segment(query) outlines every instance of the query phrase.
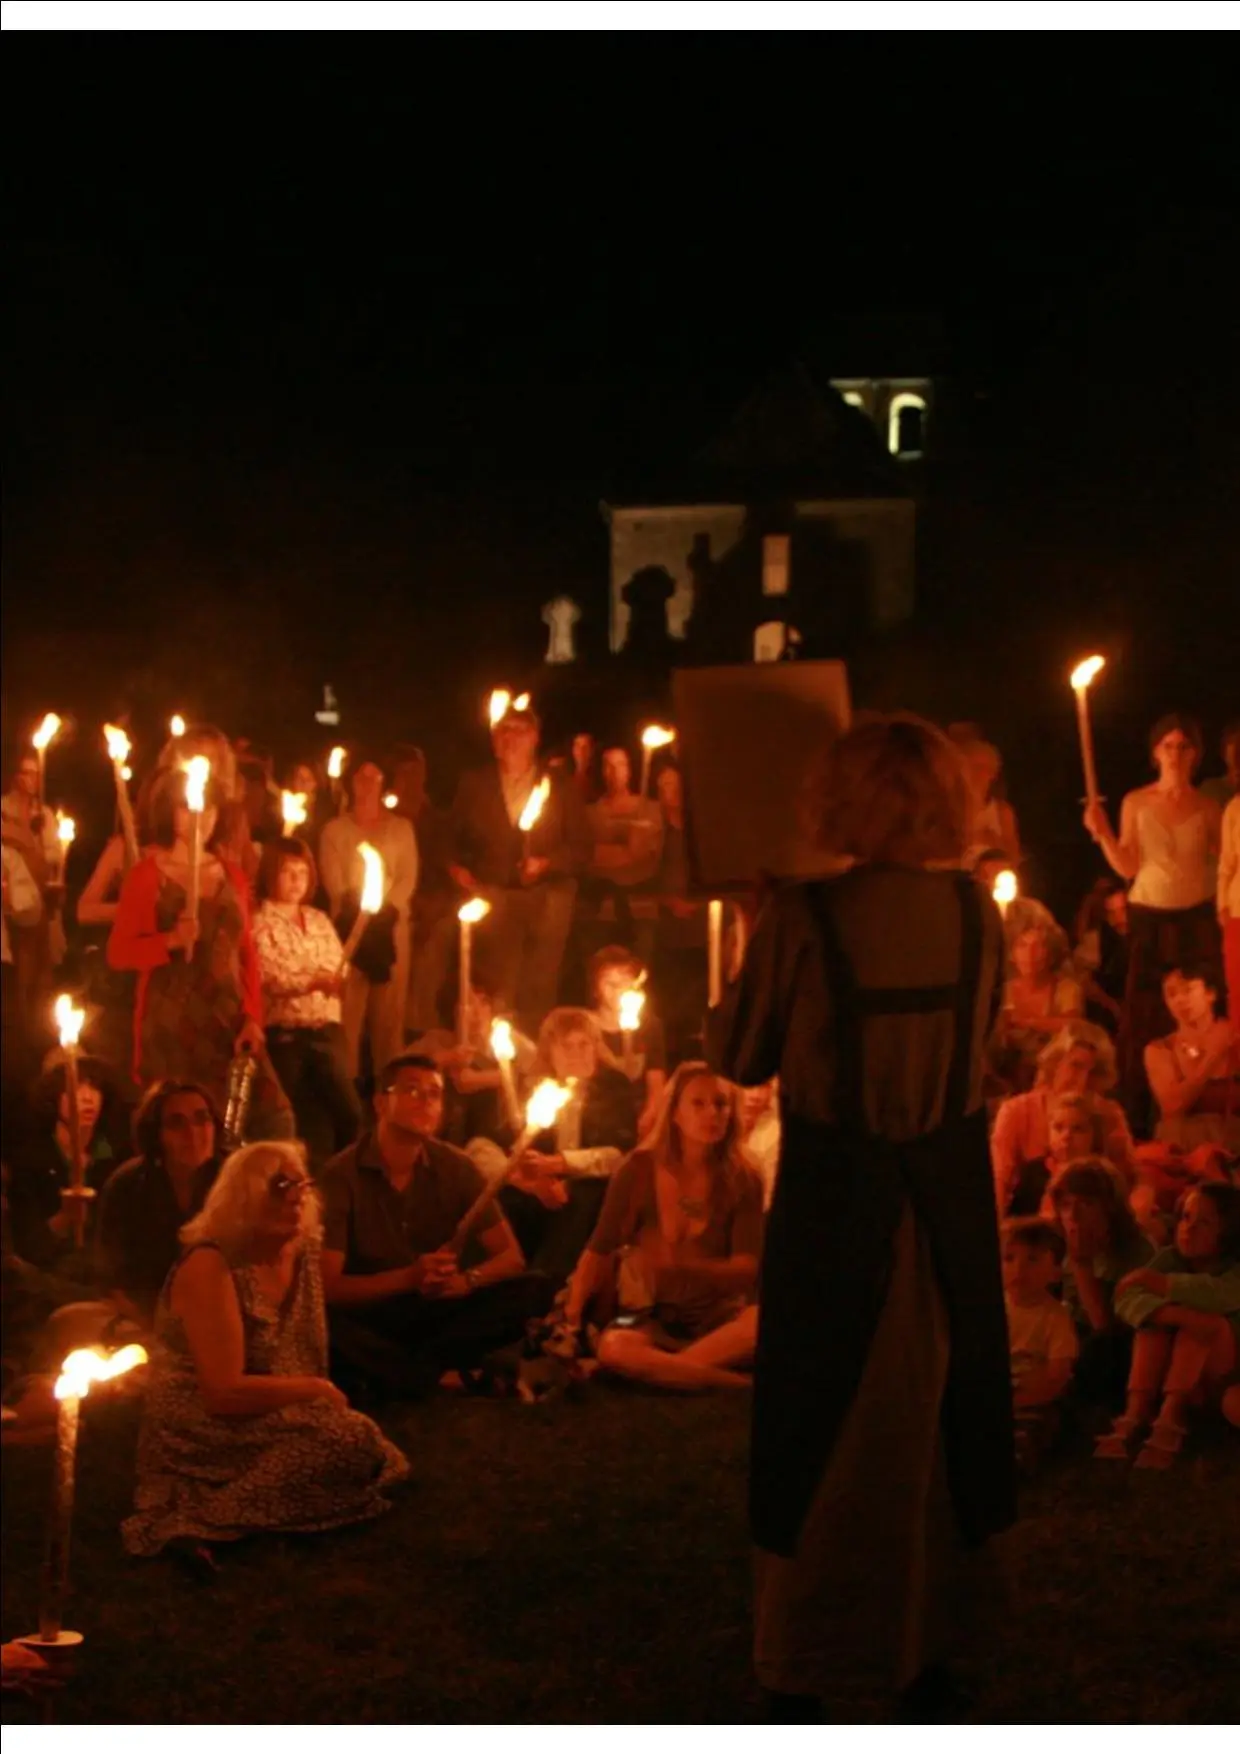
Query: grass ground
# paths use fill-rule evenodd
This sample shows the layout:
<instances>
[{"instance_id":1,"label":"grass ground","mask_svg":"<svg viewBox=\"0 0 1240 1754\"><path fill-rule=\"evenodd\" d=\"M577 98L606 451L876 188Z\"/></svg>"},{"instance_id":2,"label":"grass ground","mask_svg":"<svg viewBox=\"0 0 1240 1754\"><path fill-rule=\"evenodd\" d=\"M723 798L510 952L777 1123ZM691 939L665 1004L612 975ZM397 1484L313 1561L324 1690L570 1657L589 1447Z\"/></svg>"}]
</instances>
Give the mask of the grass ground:
<instances>
[{"instance_id":1,"label":"grass ground","mask_svg":"<svg viewBox=\"0 0 1240 1754\"><path fill-rule=\"evenodd\" d=\"M168 1563L126 1559L116 1529L128 1506L136 1423L133 1405L89 1405L82 1442L69 1614L88 1642L57 1713L62 1722L721 1722L754 1720L760 1709L749 1671L748 1557L743 1519L747 1408L743 1398L682 1401L596 1387L581 1401L527 1406L444 1397L392 1419L390 1429L415 1461L416 1481L386 1519L336 1536L249 1542L228 1553L216 1584L198 1585ZM1169 1475L1139 1475L1078 1459L1052 1463L1025 1492L1021 1522L1004 1541L1013 1601L1008 1639L974 1673L980 1722L1232 1722L1240 1704L1240 1439L1218 1432ZM18 1446L3 1451L3 1637L33 1629L50 1452ZM5 1721L31 1720L39 1708L5 1694Z\"/></svg>"}]
</instances>

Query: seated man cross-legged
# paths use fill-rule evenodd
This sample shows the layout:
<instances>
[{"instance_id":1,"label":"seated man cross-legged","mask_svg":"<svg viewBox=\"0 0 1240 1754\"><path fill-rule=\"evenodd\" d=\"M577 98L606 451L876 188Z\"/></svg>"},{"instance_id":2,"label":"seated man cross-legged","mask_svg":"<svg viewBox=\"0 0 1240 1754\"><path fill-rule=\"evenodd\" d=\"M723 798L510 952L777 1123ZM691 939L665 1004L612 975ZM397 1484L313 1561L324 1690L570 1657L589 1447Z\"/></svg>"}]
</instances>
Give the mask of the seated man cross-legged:
<instances>
[{"instance_id":1,"label":"seated man cross-legged","mask_svg":"<svg viewBox=\"0 0 1240 1754\"><path fill-rule=\"evenodd\" d=\"M384 1393L413 1397L431 1390L445 1371L477 1368L488 1353L522 1338L528 1318L544 1313L550 1293L542 1277L525 1272L524 1255L496 1204L487 1203L458 1255L455 1232L486 1185L470 1158L435 1136L444 1112L443 1076L430 1058L407 1052L383 1068L375 1101L377 1127L328 1163L324 1176L325 1225L323 1268L334 1372Z\"/></svg>"}]
</instances>

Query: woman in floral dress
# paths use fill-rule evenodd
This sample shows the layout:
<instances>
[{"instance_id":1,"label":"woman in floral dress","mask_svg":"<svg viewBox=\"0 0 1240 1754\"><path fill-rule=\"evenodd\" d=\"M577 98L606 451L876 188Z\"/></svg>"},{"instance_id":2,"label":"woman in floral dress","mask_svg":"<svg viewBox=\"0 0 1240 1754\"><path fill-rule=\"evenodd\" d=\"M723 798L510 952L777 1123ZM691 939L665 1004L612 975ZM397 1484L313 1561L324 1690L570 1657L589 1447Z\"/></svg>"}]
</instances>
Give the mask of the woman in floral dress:
<instances>
[{"instance_id":1,"label":"woman in floral dress","mask_svg":"<svg viewBox=\"0 0 1240 1754\"><path fill-rule=\"evenodd\" d=\"M318 1204L298 1145L262 1142L242 1148L226 1161L200 1215L181 1231L187 1250L169 1276L156 1314L156 1344L139 1448L134 1513L121 1528L126 1549L137 1556L153 1556L169 1545L195 1549L261 1532L316 1532L366 1520L389 1509L387 1490L410 1474L406 1457L328 1379L327 1331L319 1265L321 1226Z\"/></svg>"}]
</instances>

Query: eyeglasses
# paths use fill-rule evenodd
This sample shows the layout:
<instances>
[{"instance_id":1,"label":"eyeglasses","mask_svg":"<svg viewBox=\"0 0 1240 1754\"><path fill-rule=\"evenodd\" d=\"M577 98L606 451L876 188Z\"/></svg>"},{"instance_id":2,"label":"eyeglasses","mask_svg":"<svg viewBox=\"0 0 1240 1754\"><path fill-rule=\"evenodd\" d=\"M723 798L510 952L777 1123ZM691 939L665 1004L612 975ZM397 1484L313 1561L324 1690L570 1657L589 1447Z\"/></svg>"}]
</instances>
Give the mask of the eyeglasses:
<instances>
[{"instance_id":1,"label":"eyeglasses","mask_svg":"<svg viewBox=\"0 0 1240 1754\"><path fill-rule=\"evenodd\" d=\"M431 1084L427 1082L395 1083L385 1087L385 1094L397 1096L411 1097L420 1101L435 1102L441 1101L443 1097L443 1088L441 1084Z\"/></svg>"},{"instance_id":2,"label":"eyeglasses","mask_svg":"<svg viewBox=\"0 0 1240 1754\"><path fill-rule=\"evenodd\" d=\"M291 1175L285 1172L278 1172L269 1179L268 1191L275 1199L285 1199L294 1193L298 1199L312 1186L308 1177Z\"/></svg>"}]
</instances>

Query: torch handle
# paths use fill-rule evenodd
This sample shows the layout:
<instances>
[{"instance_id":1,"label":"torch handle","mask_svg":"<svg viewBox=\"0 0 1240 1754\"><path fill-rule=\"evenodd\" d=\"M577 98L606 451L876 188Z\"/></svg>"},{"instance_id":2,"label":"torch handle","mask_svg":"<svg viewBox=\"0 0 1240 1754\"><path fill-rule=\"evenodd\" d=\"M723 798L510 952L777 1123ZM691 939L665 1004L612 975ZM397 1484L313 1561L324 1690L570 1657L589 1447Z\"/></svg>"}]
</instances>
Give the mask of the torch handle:
<instances>
[{"instance_id":1,"label":"torch handle","mask_svg":"<svg viewBox=\"0 0 1240 1754\"><path fill-rule=\"evenodd\" d=\"M1078 687L1076 694L1078 725L1087 802L1092 806L1099 802L1099 798L1092 730L1088 707L1087 690Z\"/></svg>"},{"instance_id":2,"label":"torch handle","mask_svg":"<svg viewBox=\"0 0 1240 1754\"><path fill-rule=\"evenodd\" d=\"M130 867L138 861L139 851L136 829L131 800L123 774L121 762L115 762L114 769L118 809L127 862Z\"/></svg>"},{"instance_id":3,"label":"torch handle","mask_svg":"<svg viewBox=\"0 0 1240 1754\"><path fill-rule=\"evenodd\" d=\"M68 1572L70 1537L75 1491L75 1464L80 1406L80 1399L70 1396L58 1403L56 1448L39 1603L39 1637L42 1642L56 1644L61 1633Z\"/></svg>"},{"instance_id":4,"label":"torch handle","mask_svg":"<svg viewBox=\"0 0 1240 1754\"><path fill-rule=\"evenodd\" d=\"M521 1158L538 1129L526 1126L519 1135L499 1177L484 1188L457 1225L449 1246L453 1252L459 1255L467 1242L477 1221L498 1192L508 1183L518 1167Z\"/></svg>"},{"instance_id":5,"label":"torch handle","mask_svg":"<svg viewBox=\"0 0 1240 1754\"><path fill-rule=\"evenodd\" d=\"M85 1182L85 1165L78 1105L78 1079L76 1049L65 1048L65 1077L67 1117L70 1142L70 1187L81 1191ZM86 1211L85 1203L78 1201L74 1217L74 1242L79 1249L84 1245Z\"/></svg>"}]
</instances>

